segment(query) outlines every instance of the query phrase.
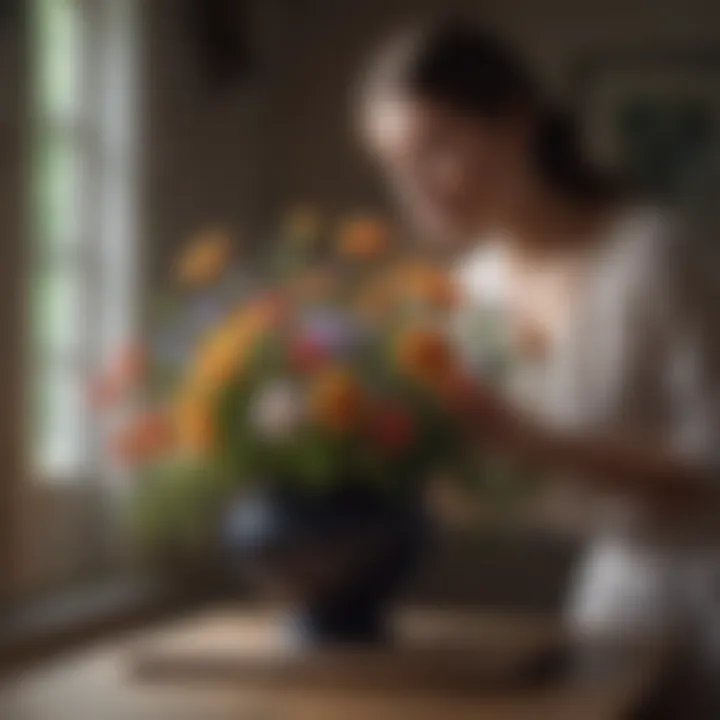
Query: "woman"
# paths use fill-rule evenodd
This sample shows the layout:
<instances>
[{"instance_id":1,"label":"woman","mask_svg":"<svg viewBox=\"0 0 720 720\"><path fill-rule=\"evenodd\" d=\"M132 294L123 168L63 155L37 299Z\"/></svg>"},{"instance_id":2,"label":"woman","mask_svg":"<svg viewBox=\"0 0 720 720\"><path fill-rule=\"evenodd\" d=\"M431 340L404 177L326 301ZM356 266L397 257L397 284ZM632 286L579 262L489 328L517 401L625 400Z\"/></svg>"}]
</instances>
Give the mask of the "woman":
<instances>
[{"instance_id":1,"label":"woman","mask_svg":"<svg viewBox=\"0 0 720 720\"><path fill-rule=\"evenodd\" d=\"M380 53L363 86L363 134L401 203L422 229L459 243L465 280L472 286L491 261L507 328L518 352L534 370L534 400L525 405L485 388L477 409L480 437L489 444L572 479L609 510L581 570L570 603L571 620L582 633L661 633L692 642L697 650L715 652L713 612L720 616L720 560L716 560L720 491L720 323L714 314L719 296L701 237L659 211L629 201L584 159L569 122L555 108L523 63L498 40L466 25L453 23L404 34Z\"/></svg>"}]
</instances>

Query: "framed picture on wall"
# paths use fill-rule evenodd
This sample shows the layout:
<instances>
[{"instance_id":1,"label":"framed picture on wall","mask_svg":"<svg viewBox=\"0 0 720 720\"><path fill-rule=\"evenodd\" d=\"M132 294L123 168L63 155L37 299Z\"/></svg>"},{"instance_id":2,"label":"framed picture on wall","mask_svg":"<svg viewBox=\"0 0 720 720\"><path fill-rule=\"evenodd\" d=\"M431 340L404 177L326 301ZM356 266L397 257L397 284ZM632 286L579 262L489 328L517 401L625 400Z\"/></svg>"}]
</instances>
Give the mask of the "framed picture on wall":
<instances>
[{"instance_id":1,"label":"framed picture on wall","mask_svg":"<svg viewBox=\"0 0 720 720\"><path fill-rule=\"evenodd\" d=\"M620 56L594 59L583 66L577 76L575 85L588 139L594 151L603 162L620 171L634 187L654 198L666 201L678 199L705 173L720 174L720 55L709 54L702 56Z\"/></svg>"}]
</instances>

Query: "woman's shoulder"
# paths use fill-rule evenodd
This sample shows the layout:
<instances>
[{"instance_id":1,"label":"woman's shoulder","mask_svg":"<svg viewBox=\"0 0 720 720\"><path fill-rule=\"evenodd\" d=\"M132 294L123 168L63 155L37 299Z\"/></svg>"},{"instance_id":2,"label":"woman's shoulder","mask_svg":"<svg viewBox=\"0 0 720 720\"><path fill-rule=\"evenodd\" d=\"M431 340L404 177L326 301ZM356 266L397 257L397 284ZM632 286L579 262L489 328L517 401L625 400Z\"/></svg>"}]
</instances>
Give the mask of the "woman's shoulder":
<instances>
[{"instance_id":1,"label":"woman's shoulder","mask_svg":"<svg viewBox=\"0 0 720 720\"><path fill-rule=\"evenodd\" d=\"M640 305L652 305L656 311L666 309L676 312L680 306L697 308L701 304L712 304L720 291L720 244L707 227L698 223L696 218L681 209L670 210L655 206L638 206L626 207L615 229L614 251L605 267L622 285L632 300Z\"/></svg>"},{"instance_id":2,"label":"woman's shoulder","mask_svg":"<svg viewBox=\"0 0 720 720\"><path fill-rule=\"evenodd\" d=\"M627 260L636 258L648 261L652 256L659 257L668 252L672 238L677 237L678 216L657 206L645 205L625 205L615 210L608 225L606 246L610 249L610 254L619 254Z\"/></svg>"},{"instance_id":3,"label":"woman's shoulder","mask_svg":"<svg viewBox=\"0 0 720 720\"><path fill-rule=\"evenodd\" d=\"M713 250L689 218L680 211L664 209L658 206L644 205L631 205L620 209L610 227L605 245L608 250L600 255L606 262L606 267L611 268L626 278L627 282L641 286L645 280L661 279L667 282L669 276L678 277L678 271L693 265L705 265L707 253Z\"/></svg>"},{"instance_id":4,"label":"woman's shoulder","mask_svg":"<svg viewBox=\"0 0 720 720\"><path fill-rule=\"evenodd\" d=\"M612 230L619 245L628 258L634 257L645 266L656 267L668 266L672 268L676 263L706 265L709 257L720 257L720 222L714 230L705 222L701 222L688 208L678 208L670 209L652 205L631 205L623 208L618 213L618 218Z\"/></svg>"}]
</instances>

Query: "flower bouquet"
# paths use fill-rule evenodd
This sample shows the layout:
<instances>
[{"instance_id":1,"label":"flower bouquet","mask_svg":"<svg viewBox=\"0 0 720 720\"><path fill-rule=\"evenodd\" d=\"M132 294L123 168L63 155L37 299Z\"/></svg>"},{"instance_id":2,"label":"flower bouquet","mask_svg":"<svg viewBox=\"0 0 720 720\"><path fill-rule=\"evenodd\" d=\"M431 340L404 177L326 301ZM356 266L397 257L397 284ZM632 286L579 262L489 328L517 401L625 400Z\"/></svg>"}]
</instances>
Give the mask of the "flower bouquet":
<instances>
[{"instance_id":1,"label":"flower bouquet","mask_svg":"<svg viewBox=\"0 0 720 720\"><path fill-rule=\"evenodd\" d=\"M254 583L282 591L296 606L297 627L311 640L372 640L384 635L387 602L419 558L429 535L422 490L436 472L469 479L478 469L465 425L476 393L447 336L448 316L459 298L449 274L434 264L406 253L388 225L373 218L357 218L325 232L314 212L306 210L294 213L267 258L256 260L253 274L235 267L228 235L218 231L204 235L182 254L175 269L179 284L156 329L151 329L147 358L131 355L98 381L94 394L106 408L129 395L136 410L113 442L123 460L140 466L141 476L134 488L134 518L148 543L211 549Z\"/></svg>"}]
</instances>

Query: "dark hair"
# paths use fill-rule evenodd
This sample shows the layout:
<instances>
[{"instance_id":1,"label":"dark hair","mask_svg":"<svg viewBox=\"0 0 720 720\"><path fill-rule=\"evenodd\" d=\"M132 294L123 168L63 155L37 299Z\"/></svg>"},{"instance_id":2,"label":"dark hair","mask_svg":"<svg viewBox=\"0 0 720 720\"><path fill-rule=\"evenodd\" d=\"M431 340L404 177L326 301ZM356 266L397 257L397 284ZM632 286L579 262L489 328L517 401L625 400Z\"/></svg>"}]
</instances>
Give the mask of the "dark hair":
<instances>
[{"instance_id":1,"label":"dark hair","mask_svg":"<svg viewBox=\"0 0 720 720\"><path fill-rule=\"evenodd\" d=\"M612 184L587 160L573 114L551 103L541 85L521 56L497 37L467 22L453 20L404 32L390 41L380 53L367 79L366 90L384 92L398 90L439 102L468 115L495 120L526 112L537 120L532 152L535 165L543 180L559 192L580 199L596 199L611 194Z\"/></svg>"}]
</instances>

